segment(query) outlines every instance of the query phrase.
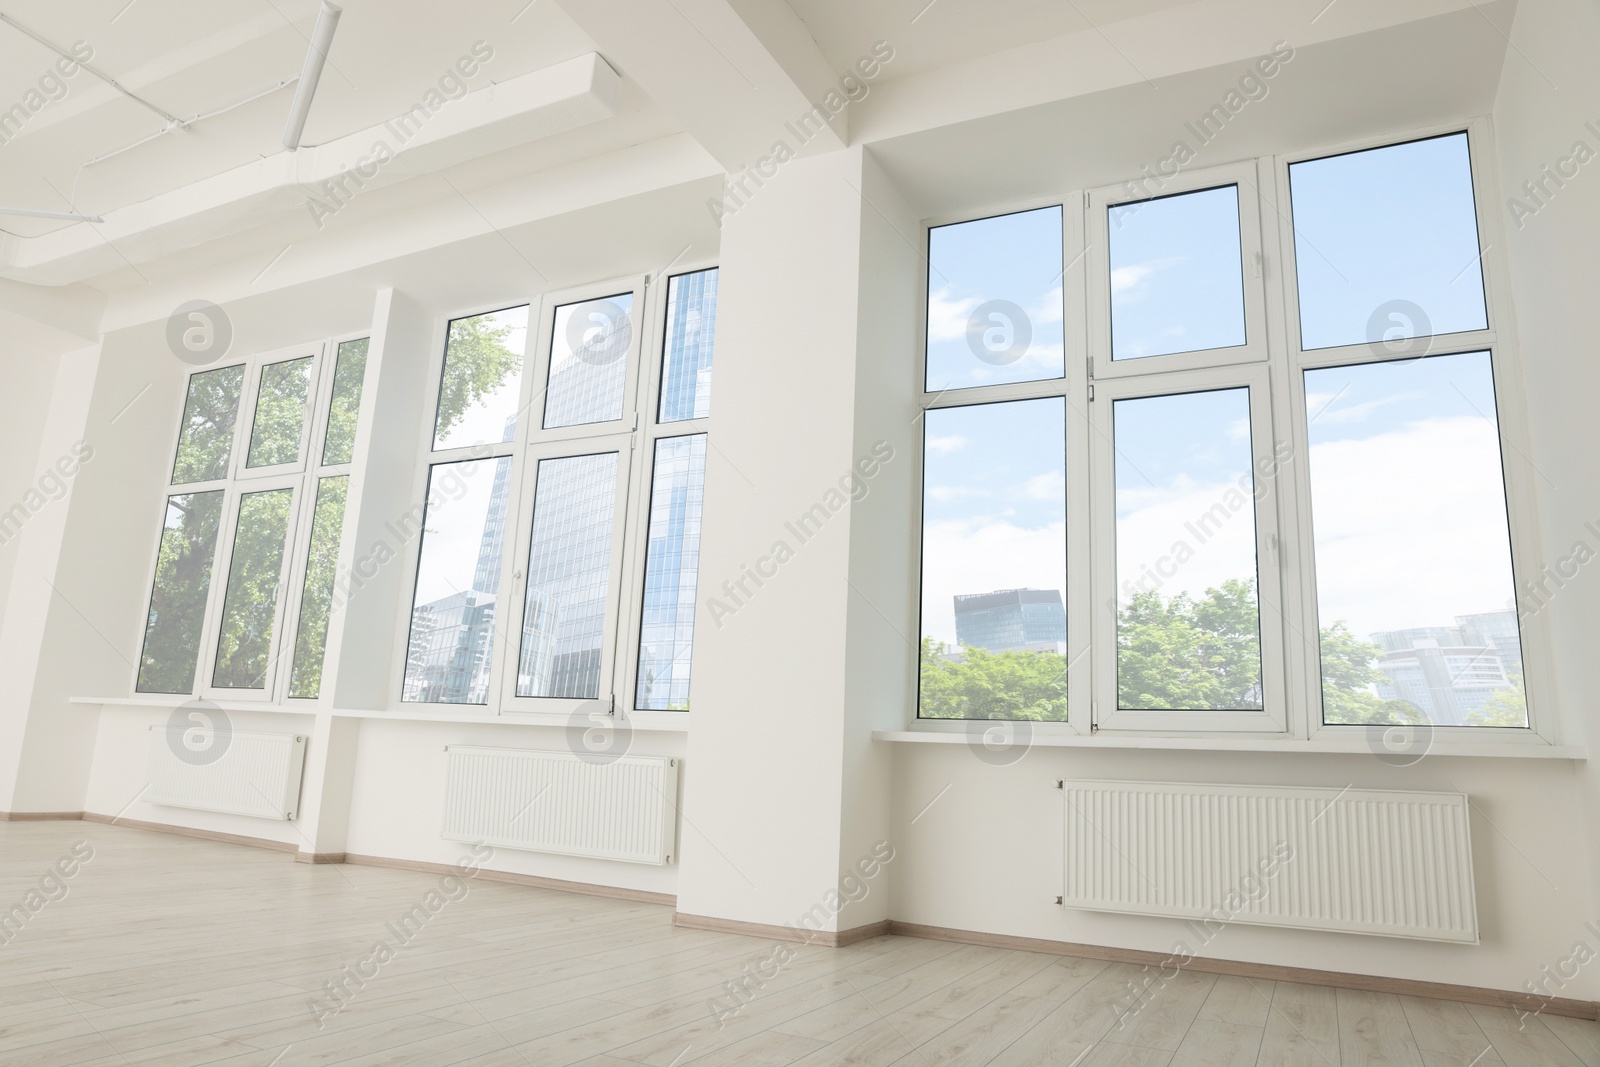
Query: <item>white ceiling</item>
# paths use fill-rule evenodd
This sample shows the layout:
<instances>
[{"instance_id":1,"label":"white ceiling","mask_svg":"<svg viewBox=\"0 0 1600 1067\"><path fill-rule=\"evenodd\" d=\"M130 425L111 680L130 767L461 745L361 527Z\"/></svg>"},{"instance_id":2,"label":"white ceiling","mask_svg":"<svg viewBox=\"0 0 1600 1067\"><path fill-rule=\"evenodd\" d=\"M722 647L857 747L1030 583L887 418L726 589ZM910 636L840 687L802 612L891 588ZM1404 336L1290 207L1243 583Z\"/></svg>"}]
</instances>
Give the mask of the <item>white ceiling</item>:
<instances>
[{"instance_id":1,"label":"white ceiling","mask_svg":"<svg viewBox=\"0 0 1600 1067\"><path fill-rule=\"evenodd\" d=\"M232 106L299 75L316 15L318 0L110 0L68 4L46 0L10 0L2 10L9 17L62 49L84 41L94 50L91 64L139 96L184 120ZM228 112L166 134L103 162L84 164L162 131L166 120L83 71L68 81L68 94L32 115L18 136L0 148L0 205L101 214L276 153L294 90L292 84ZM495 53L471 84L475 90L597 49L552 0L482 0L343 0L344 11L302 140L312 146L383 122L404 112L480 39ZM19 101L55 63L56 54L11 26L0 23L0 111ZM50 231L64 223L11 217L0 218L0 229L26 237Z\"/></svg>"},{"instance_id":2,"label":"white ceiling","mask_svg":"<svg viewBox=\"0 0 1600 1067\"><path fill-rule=\"evenodd\" d=\"M931 0L788 0L835 71L846 72L879 41L887 42L896 51L892 64L884 69L883 80L893 80L948 64L995 53L1029 43L1095 29L1106 31L1115 42L1115 23L1190 4L1197 0Z\"/></svg>"}]
</instances>

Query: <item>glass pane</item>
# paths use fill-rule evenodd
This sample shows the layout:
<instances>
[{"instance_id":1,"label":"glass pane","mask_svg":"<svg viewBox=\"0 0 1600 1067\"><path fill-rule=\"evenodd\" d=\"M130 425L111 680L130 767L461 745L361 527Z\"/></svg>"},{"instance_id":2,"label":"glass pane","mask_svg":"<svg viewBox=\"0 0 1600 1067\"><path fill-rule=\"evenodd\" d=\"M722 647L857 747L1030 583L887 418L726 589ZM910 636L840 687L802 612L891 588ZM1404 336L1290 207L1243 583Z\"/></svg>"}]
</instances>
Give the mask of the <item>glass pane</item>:
<instances>
[{"instance_id":1,"label":"glass pane","mask_svg":"<svg viewBox=\"0 0 1600 1067\"><path fill-rule=\"evenodd\" d=\"M1462 133L1293 164L1289 167L1303 348L1312 349L1483 329L1487 322L1467 137Z\"/></svg>"},{"instance_id":2,"label":"glass pane","mask_svg":"<svg viewBox=\"0 0 1600 1067\"><path fill-rule=\"evenodd\" d=\"M1311 485L1325 723L1432 723L1440 725L1527 726L1527 716L1495 398L1488 352L1306 371Z\"/></svg>"},{"instance_id":3,"label":"glass pane","mask_svg":"<svg viewBox=\"0 0 1600 1067\"><path fill-rule=\"evenodd\" d=\"M635 707L642 710L688 710L706 453L706 435L660 439L656 443L646 561Z\"/></svg>"},{"instance_id":4,"label":"glass pane","mask_svg":"<svg viewBox=\"0 0 1600 1067\"><path fill-rule=\"evenodd\" d=\"M172 478L173 484L179 485L218 479L227 475L239 404L244 372L243 364L194 374L190 376L182 426Z\"/></svg>"},{"instance_id":5,"label":"glass pane","mask_svg":"<svg viewBox=\"0 0 1600 1067\"><path fill-rule=\"evenodd\" d=\"M1262 710L1255 497L1248 388L1224 390L1114 401L1116 543L1118 604L1117 653L1118 707L1127 710Z\"/></svg>"},{"instance_id":6,"label":"glass pane","mask_svg":"<svg viewBox=\"0 0 1600 1067\"><path fill-rule=\"evenodd\" d=\"M517 696L599 698L617 483L618 453L604 454L541 460L538 468L517 687Z\"/></svg>"},{"instance_id":7,"label":"glass pane","mask_svg":"<svg viewBox=\"0 0 1600 1067\"><path fill-rule=\"evenodd\" d=\"M320 693L324 656L348 486L349 475L319 480L296 634L295 649L288 696L296 698L315 699Z\"/></svg>"},{"instance_id":8,"label":"glass pane","mask_svg":"<svg viewBox=\"0 0 1600 1067\"><path fill-rule=\"evenodd\" d=\"M719 271L714 269L671 277L668 284L668 300L659 421L663 423L703 418L709 415L713 352Z\"/></svg>"},{"instance_id":9,"label":"glass pane","mask_svg":"<svg viewBox=\"0 0 1600 1067\"><path fill-rule=\"evenodd\" d=\"M312 368L312 356L267 365L262 368L246 465L251 468L298 462Z\"/></svg>"},{"instance_id":10,"label":"glass pane","mask_svg":"<svg viewBox=\"0 0 1600 1067\"><path fill-rule=\"evenodd\" d=\"M524 306L451 321L441 381L433 448L439 450L513 441L515 435L527 332L528 306Z\"/></svg>"},{"instance_id":11,"label":"glass pane","mask_svg":"<svg viewBox=\"0 0 1600 1067\"><path fill-rule=\"evenodd\" d=\"M1246 339L1238 191L1235 185L1109 207L1108 213L1113 360L1242 346Z\"/></svg>"},{"instance_id":12,"label":"glass pane","mask_svg":"<svg viewBox=\"0 0 1600 1067\"><path fill-rule=\"evenodd\" d=\"M924 508L919 716L929 718L1065 720L1067 716L1064 591L1066 587L1064 401L1051 398L927 411L925 418Z\"/></svg>"},{"instance_id":13,"label":"glass pane","mask_svg":"<svg viewBox=\"0 0 1600 1067\"><path fill-rule=\"evenodd\" d=\"M495 607L500 579L504 530L510 487L511 458L501 457L431 466L402 697L404 701L485 704L488 694L494 638Z\"/></svg>"},{"instance_id":14,"label":"glass pane","mask_svg":"<svg viewBox=\"0 0 1600 1067\"><path fill-rule=\"evenodd\" d=\"M325 466L352 462L365 368L370 339L363 338L341 343L338 350L330 404L329 417L321 463Z\"/></svg>"},{"instance_id":15,"label":"glass pane","mask_svg":"<svg viewBox=\"0 0 1600 1067\"><path fill-rule=\"evenodd\" d=\"M622 418L626 381L627 355L632 335L631 321L632 293L624 293L609 297L561 306L556 309L543 427L550 428L614 421Z\"/></svg>"},{"instance_id":16,"label":"glass pane","mask_svg":"<svg viewBox=\"0 0 1600 1067\"><path fill-rule=\"evenodd\" d=\"M1062 279L1063 273L1061 208L1053 207L930 228L927 330L927 391L935 393L954 388L1060 378L1064 371Z\"/></svg>"},{"instance_id":17,"label":"glass pane","mask_svg":"<svg viewBox=\"0 0 1600 1067\"><path fill-rule=\"evenodd\" d=\"M220 688L265 689L275 616L293 493L290 488L244 495L241 500L218 639L213 685Z\"/></svg>"},{"instance_id":18,"label":"glass pane","mask_svg":"<svg viewBox=\"0 0 1600 1067\"><path fill-rule=\"evenodd\" d=\"M224 494L221 490L168 497L136 688L140 693L187 694L193 691Z\"/></svg>"}]
</instances>

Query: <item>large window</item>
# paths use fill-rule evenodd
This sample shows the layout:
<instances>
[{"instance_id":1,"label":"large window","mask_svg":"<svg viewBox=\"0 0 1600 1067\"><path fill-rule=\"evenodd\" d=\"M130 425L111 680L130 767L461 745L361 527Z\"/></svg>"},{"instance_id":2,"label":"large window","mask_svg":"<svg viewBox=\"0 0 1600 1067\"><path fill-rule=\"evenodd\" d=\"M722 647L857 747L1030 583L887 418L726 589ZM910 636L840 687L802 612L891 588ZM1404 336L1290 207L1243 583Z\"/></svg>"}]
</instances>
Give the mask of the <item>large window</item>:
<instances>
[{"instance_id":1,"label":"large window","mask_svg":"<svg viewBox=\"0 0 1600 1067\"><path fill-rule=\"evenodd\" d=\"M1509 346L1492 329L1492 264L1480 235L1470 134L1457 130L1411 142L1142 178L1064 198L1065 205L937 225L929 230L924 418L920 717L1065 719L1078 730L1316 734L1353 726L1436 726L1513 740L1529 736L1523 646L1513 571L1517 485L1501 460Z\"/></svg>"},{"instance_id":2,"label":"large window","mask_svg":"<svg viewBox=\"0 0 1600 1067\"><path fill-rule=\"evenodd\" d=\"M322 693L322 665L343 523L345 490L354 453L367 346L364 338L333 344L315 344L190 374L176 443L135 687L137 693L226 696L230 699L318 698Z\"/></svg>"},{"instance_id":3,"label":"large window","mask_svg":"<svg viewBox=\"0 0 1600 1067\"><path fill-rule=\"evenodd\" d=\"M401 691L408 702L491 705L515 713L585 715L630 702L638 711L688 709L700 518L708 436L717 270L708 269L548 295L536 304L453 319L446 329L422 494L425 506Z\"/></svg>"}]
</instances>

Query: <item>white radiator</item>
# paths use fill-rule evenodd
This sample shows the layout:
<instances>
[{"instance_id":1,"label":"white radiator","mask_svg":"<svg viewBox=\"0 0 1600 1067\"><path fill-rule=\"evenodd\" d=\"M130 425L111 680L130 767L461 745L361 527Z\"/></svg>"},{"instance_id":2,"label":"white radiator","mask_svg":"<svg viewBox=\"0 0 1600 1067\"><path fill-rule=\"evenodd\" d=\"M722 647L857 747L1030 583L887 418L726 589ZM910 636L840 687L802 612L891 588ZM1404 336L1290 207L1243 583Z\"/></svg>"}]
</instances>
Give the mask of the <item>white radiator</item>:
<instances>
[{"instance_id":1,"label":"white radiator","mask_svg":"<svg viewBox=\"0 0 1600 1067\"><path fill-rule=\"evenodd\" d=\"M1463 794L1340 789L1100 782L1065 781L1065 904L1072 907L1203 920L1236 922L1469 943L1478 941L1467 797Z\"/></svg>"},{"instance_id":2,"label":"white radiator","mask_svg":"<svg viewBox=\"0 0 1600 1067\"><path fill-rule=\"evenodd\" d=\"M199 763L185 748L181 736L174 737L165 724L151 726L148 741L146 788L141 799L154 804L285 820L295 819L304 764L305 742L304 735L232 732L221 755L208 763Z\"/></svg>"},{"instance_id":3,"label":"white radiator","mask_svg":"<svg viewBox=\"0 0 1600 1067\"><path fill-rule=\"evenodd\" d=\"M661 865L672 861L675 849L678 760L654 757L624 756L607 763L590 762L568 752L449 745L442 835L445 839L526 850Z\"/></svg>"}]
</instances>

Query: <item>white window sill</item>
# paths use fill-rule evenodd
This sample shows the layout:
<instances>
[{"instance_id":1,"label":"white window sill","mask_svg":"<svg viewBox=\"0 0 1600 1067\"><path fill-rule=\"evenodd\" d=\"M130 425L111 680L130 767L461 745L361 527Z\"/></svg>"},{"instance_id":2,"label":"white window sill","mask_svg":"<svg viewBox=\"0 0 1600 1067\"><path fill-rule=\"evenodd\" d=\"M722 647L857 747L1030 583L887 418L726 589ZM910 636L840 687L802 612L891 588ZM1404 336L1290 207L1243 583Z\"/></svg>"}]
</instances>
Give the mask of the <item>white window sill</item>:
<instances>
[{"instance_id":1,"label":"white window sill","mask_svg":"<svg viewBox=\"0 0 1600 1067\"><path fill-rule=\"evenodd\" d=\"M1309 740L1284 737L1267 738L1242 736L1234 738L1113 734L1102 731L1090 736L1054 730L1035 730L1028 743L1032 747L1168 750L1229 752L1267 752L1289 754L1345 754L1369 756L1376 754L1363 737ZM1549 759L1587 761L1586 747L1552 745L1536 739L1527 743L1435 741L1426 751L1431 756ZM923 728L910 730L872 732L873 740L900 743L962 745L972 737L965 728ZM1004 720L994 720L990 725L1000 724Z\"/></svg>"},{"instance_id":2,"label":"white window sill","mask_svg":"<svg viewBox=\"0 0 1600 1067\"><path fill-rule=\"evenodd\" d=\"M75 696L67 698L70 704L131 709L175 709L188 705L202 704L219 708L229 712L251 712L305 716L315 716L319 709L314 701L297 702L288 706L260 701L234 701L207 699L184 695L139 694L128 696Z\"/></svg>"},{"instance_id":3,"label":"white window sill","mask_svg":"<svg viewBox=\"0 0 1600 1067\"><path fill-rule=\"evenodd\" d=\"M497 715L486 710L455 712L438 705L412 706L394 710L328 708L311 701L286 705L265 702L209 700L203 702L231 713L259 713L304 716L328 714L335 718L564 728L569 724L568 716L513 712ZM194 697L140 694L133 696L73 696L68 703L117 709L157 710L172 709L201 702ZM687 733L689 728L688 713L636 711L626 719L635 732Z\"/></svg>"}]
</instances>

